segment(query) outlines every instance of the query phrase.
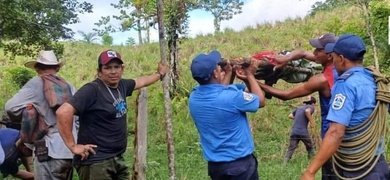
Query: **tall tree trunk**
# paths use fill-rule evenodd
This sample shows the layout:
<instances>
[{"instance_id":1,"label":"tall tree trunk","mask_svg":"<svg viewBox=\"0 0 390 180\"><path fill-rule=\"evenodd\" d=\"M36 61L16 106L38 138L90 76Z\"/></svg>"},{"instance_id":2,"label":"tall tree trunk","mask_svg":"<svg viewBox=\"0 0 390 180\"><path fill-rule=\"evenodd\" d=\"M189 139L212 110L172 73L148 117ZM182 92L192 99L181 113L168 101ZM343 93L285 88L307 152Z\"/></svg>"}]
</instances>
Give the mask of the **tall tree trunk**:
<instances>
[{"instance_id":1,"label":"tall tree trunk","mask_svg":"<svg viewBox=\"0 0 390 180\"><path fill-rule=\"evenodd\" d=\"M169 55L171 81L171 94L175 95L177 91L177 83L179 79L179 70L178 49L177 45L178 41L178 33L180 33L181 29L180 30L181 25L180 23L183 18L184 18L185 12L185 5L183 1L179 2L174 2L174 0L169 8L176 12L168 14L168 19L169 21L167 25L167 32L168 38L167 36L168 41Z\"/></svg>"},{"instance_id":2,"label":"tall tree trunk","mask_svg":"<svg viewBox=\"0 0 390 180\"><path fill-rule=\"evenodd\" d=\"M150 31L149 20L146 20L146 26L145 24L146 30L146 38L148 39L146 39L148 44L149 42L150 44Z\"/></svg>"},{"instance_id":3,"label":"tall tree trunk","mask_svg":"<svg viewBox=\"0 0 390 180\"><path fill-rule=\"evenodd\" d=\"M372 25L371 18L371 14L369 10L369 2L361 2L360 6L361 5L363 10L366 23L367 34L369 35L370 39L373 49L373 53L375 65L375 67L378 71L379 69L379 60L378 56L376 43L375 38L375 34L374 36Z\"/></svg>"},{"instance_id":4,"label":"tall tree trunk","mask_svg":"<svg viewBox=\"0 0 390 180\"><path fill-rule=\"evenodd\" d=\"M220 20L219 22L218 17L214 17L214 24L215 32L213 33L216 33L220 31Z\"/></svg>"},{"instance_id":5,"label":"tall tree trunk","mask_svg":"<svg viewBox=\"0 0 390 180\"><path fill-rule=\"evenodd\" d=\"M140 20L139 18L137 21L137 28L139 40L139 44L143 44L142 34L142 30Z\"/></svg>"},{"instance_id":6,"label":"tall tree trunk","mask_svg":"<svg viewBox=\"0 0 390 180\"><path fill-rule=\"evenodd\" d=\"M170 97L169 86L169 76L165 76L163 80L164 99L165 113L166 136L167 142L168 158L169 178L170 180L174 180L176 179L175 170L175 164L174 143L172 125L172 106ZM157 7L158 21L159 37L160 53L161 63L166 64L166 60L165 37L164 21L163 6L163 0L157 0Z\"/></svg>"},{"instance_id":7,"label":"tall tree trunk","mask_svg":"<svg viewBox=\"0 0 390 180\"><path fill-rule=\"evenodd\" d=\"M137 8L137 22L136 20L137 24L137 27L139 42L140 45L143 44L142 33L141 18L141 8L137 7L139 8L135 7Z\"/></svg>"}]
</instances>

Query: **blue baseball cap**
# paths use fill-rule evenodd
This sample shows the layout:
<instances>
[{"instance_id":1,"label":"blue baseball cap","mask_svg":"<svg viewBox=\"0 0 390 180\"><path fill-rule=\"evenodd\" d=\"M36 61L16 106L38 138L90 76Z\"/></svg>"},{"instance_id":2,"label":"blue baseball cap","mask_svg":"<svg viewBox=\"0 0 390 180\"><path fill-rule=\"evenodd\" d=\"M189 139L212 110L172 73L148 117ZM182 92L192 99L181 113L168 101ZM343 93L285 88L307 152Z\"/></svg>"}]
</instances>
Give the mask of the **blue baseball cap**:
<instances>
[{"instance_id":1,"label":"blue baseball cap","mask_svg":"<svg viewBox=\"0 0 390 180\"><path fill-rule=\"evenodd\" d=\"M352 61L361 60L363 60L366 49L365 44L362 39L358 36L351 34L344 34L334 43L328 43L325 47L325 51L326 53L330 53L334 52L343 56Z\"/></svg>"},{"instance_id":2,"label":"blue baseball cap","mask_svg":"<svg viewBox=\"0 0 390 180\"><path fill-rule=\"evenodd\" d=\"M221 60L221 54L217 50L213 50L208 54L198 54L192 61L191 66L191 70L192 76L194 79L209 80L211 76L213 71Z\"/></svg>"}]
</instances>

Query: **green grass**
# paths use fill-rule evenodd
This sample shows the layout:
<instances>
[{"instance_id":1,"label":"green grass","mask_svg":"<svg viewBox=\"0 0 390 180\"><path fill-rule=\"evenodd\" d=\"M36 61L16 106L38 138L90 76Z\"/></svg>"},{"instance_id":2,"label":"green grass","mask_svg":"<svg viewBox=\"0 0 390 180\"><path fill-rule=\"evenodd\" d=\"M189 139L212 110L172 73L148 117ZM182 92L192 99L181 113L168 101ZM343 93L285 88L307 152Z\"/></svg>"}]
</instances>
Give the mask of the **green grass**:
<instances>
[{"instance_id":1,"label":"green grass","mask_svg":"<svg viewBox=\"0 0 390 180\"><path fill-rule=\"evenodd\" d=\"M187 101L187 96L196 83L191 77L189 66L191 60L197 53L207 53L214 49L218 49L227 58L242 56L248 56L256 52L269 50L278 51L285 49L311 49L307 39L332 31L339 34L361 27L362 19L357 16L354 8L347 9L341 8L332 12L320 13L315 16L301 19L291 19L273 24L265 24L246 28L242 31L236 32L229 30L213 35L202 35L195 38L183 40L180 46L179 61L180 77L177 94L172 101L172 115L175 150L176 177L180 180L200 180L207 179L207 164L202 155L197 130L188 112ZM283 159L288 145L289 133L292 122L287 117L291 110L299 105L302 99L283 101L274 98L266 102L266 106L257 112L249 115L256 147L255 153L259 161L259 172L261 179L266 180L281 179L285 180L298 179L309 163L303 144L300 144L289 164L283 164ZM160 57L158 43L148 44L137 47L116 46L110 47L77 43L66 42L64 59L66 63L59 73L63 77L71 82L78 88L84 84L96 78L97 58L99 52L111 48L121 53L126 65L125 69L124 78L133 78L143 75L148 75L155 72ZM168 164L164 114L164 102L161 81L148 87L148 140L147 163L147 179L153 180L168 179ZM5 102L18 90L14 84L10 83L8 69L20 66L29 59L24 57L17 57L14 61L0 52L0 106L3 107ZM136 93L128 99L128 128L130 132L134 129L135 114L134 110ZM133 134L128 137L128 146L126 156L129 166L132 167L133 161ZM320 123L319 113L315 117L317 123L314 133L318 139ZM275 86L282 89L290 88L294 86L281 81ZM366 64L372 64L372 51L368 50ZM316 173L318 179L321 173Z\"/></svg>"}]
</instances>

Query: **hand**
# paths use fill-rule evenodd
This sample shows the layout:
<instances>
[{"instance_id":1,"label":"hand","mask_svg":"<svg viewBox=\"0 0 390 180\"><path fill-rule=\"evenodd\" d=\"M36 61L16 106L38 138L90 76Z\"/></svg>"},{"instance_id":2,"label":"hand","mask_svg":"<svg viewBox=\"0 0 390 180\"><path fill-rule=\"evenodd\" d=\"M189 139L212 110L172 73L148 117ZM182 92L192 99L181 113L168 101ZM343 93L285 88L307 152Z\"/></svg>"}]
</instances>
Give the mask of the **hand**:
<instances>
[{"instance_id":1,"label":"hand","mask_svg":"<svg viewBox=\"0 0 390 180\"><path fill-rule=\"evenodd\" d=\"M307 171L306 171L302 174L301 179L302 180L315 180L315 174L310 173Z\"/></svg>"},{"instance_id":2,"label":"hand","mask_svg":"<svg viewBox=\"0 0 390 180\"><path fill-rule=\"evenodd\" d=\"M310 123L310 128L314 128L314 124Z\"/></svg>"},{"instance_id":3,"label":"hand","mask_svg":"<svg viewBox=\"0 0 390 180\"><path fill-rule=\"evenodd\" d=\"M158 67L157 71L162 74L165 75L166 75L166 74L168 70L168 66L166 64L162 64L161 61L159 64L158 62Z\"/></svg>"},{"instance_id":4,"label":"hand","mask_svg":"<svg viewBox=\"0 0 390 180\"><path fill-rule=\"evenodd\" d=\"M235 65L233 68L235 69L235 73L238 79L239 79L245 82L247 81L247 77L246 73L244 69L242 69L240 65Z\"/></svg>"},{"instance_id":5,"label":"hand","mask_svg":"<svg viewBox=\"0 0 390 180\"><path fill-rule=\"evenodd\" d=\"M252 75L254 76L258 68L261 61L257 60L253 58L251 60L250 58L250 63L249 67L245 68L244 70L245 70L247 75Z\"/></svg>"},{"instance_id":6,"label":"hand","mask_svg":"<svg viewBox=\"0 0 390 180\"><path fill-rule=\"evenodd\" d=\"M252 60L251 59L250 64L248 67L244 68L243 67L239 65L235 65L234 68L236 70L236 74L237 78L238 78L245 82L247 81L249 77L253 77L254 79L254 74L255 74L257 69L260 62L259 60Z\"/></svg>"},{"instance_id":7,"label":"hand","mask_svg":"<svg viewBox=\"0 0 390 180\"><path fill-rule=\"evenodd\" d=\"M286 58L286 56L276 54L274 55L270 55L265 57L269 59L274 59L278 64L275 65L273 69L274 71L283 67L289 62Z\"/></svg>"},{"instance_id":8,"label":"hand","mask_svg":"<svg viewBox=\"0 0 390 180\"><path fill-rule=\"evenodd\" d=\"M76 155L80 155L81 156L81 160L83 160L87 159L90 153L95 154L96 154L95 150L93 149L98 147L95 145L89 144L85 145L77 144L71 148L71 152Z\"/></svg>"},{"instance_id":9,"label":"hand","mask_svg":"<svg viewBox=\"0 0 390 180\"><path fill-rule=\"evenodd\" d=\"M234 70L233 69L231 62L228 60L224 62L226 62L226 63L222 68L222 70L226 73L230 73Z\"/></svg>"}]
</instances>

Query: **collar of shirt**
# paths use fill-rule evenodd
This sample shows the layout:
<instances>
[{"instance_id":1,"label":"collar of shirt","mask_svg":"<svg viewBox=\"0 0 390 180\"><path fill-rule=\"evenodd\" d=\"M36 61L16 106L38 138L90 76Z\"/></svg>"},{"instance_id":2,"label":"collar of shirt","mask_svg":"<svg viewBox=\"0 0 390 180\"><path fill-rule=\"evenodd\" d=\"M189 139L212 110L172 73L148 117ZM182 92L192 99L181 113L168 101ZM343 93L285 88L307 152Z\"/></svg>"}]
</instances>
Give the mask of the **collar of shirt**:
<instances>
[{"instance_id":1,"label":"collar of shirt","mask_svg":"<svg viewBox=\"0 0 390 180\"><path fill-rule=\"evenodd\" d=\"M347 76L351 75L355 72L364 72L365 70L366 69L362 66L355 66L357 67L353 67L349 69L339 76L338 79L347 79L343 76L347 75Z\"/></svg>"},{"instance_id":2,"label":"collar of shirt","mask_svg":"<svg viewBox=\"0 0 390 180\"><path fill-rule=\"evenodd\" d=\"M204 92L208 93L212 91L220 90L226 87L226 85L220 84L208 84L204 85L199 85L194 88L194 91L200 92Z\"/></svg>"}]
</instances>

